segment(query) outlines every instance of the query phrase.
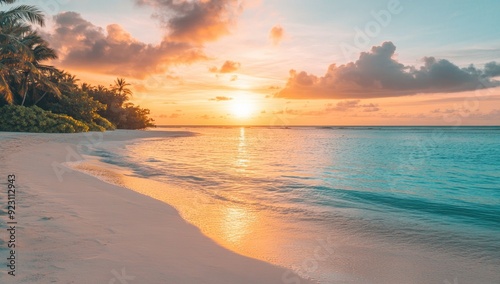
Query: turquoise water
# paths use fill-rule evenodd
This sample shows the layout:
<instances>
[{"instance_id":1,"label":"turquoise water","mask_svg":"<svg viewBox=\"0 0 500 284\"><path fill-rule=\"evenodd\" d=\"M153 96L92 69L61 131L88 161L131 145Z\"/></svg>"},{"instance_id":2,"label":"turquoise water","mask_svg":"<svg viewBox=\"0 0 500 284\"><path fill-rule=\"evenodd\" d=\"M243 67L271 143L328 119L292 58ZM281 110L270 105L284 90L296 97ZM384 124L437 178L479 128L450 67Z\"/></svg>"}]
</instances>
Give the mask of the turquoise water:
<instances>
[{"instance_id":1,"label":"turquoise water","mask_svg":"<svg viewBox=\"0 0 500 284\"><path fill-rule=\"evenodd\" d=\"M152 179L168 184L174 184L194 194L200 194L219 204L235 204L254 211L267 212L275 218L290 221L289 230L304 232L300 236L316 233L321 236L333 231L341 235L367 239L366 246L387 251L409 252L406 258L412 260L412 252L424 253L423 260L443 257L461 265L447 264L441 269L428 272L439 274L440 283L457 274L467 284L468 275L482 275L485 280L475 278L477 283L500 282L500 274L493 271L500 266L500 127L470 127L458 128L426 127L293 127L286 129L258 127L234 128L207 128L182 128L199 134L195 136L170 139L150 139L136 142L124 149L98 148L93 154L101 157L104 162L132 169L136 177ZM326 280L336 261L313 270L313 277ZM302 240L290 240L292 244L303 247L314 245ZM353 264L353 273L366 268ZM442 269L455 269L453 273L446 274ZM365 283L380 283L363 277ZM470 267L467 263L476 263L478 268ZM460 265L472 270L464 272ZM486 274L481 267L489 267Z\"/></svg>"}]
</instances>

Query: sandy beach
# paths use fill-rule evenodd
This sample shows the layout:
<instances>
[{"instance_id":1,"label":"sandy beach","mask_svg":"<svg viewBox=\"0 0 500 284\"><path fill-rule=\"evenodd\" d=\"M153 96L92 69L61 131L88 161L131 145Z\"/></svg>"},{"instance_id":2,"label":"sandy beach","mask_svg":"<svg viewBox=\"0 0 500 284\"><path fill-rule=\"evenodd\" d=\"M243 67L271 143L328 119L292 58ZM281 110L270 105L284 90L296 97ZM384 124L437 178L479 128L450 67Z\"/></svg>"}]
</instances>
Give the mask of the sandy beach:
<instances>
[{"instance_id":1,"label":"sandy beach","mask_svg":"<svg viewBox=\"0 0 500 284\"><path fill-rule=\"evenodd\" d=\"M95 177L68 168L65 163L78 161L82 149L94 143L129 140L138 138L161 137L173 140L175 136L192 135L186 132L138 131L114 131L114 132L83 134L28 134L0 133L2 191L0 201L2 205L2 225L7 228L7 175L15 175L16 196L15 225L15 276L9 275L10 267L2 266L0 276L1 283L180 283L313 283L296 276L282 268L229 251L202 234L199 229L183 220L175 209L167 204L127 189L104 182ZM3 240L1 253L4 264L10 252ZM9 232L2 228L2 239L7 240Z\"/></svg>"}]
</instances>

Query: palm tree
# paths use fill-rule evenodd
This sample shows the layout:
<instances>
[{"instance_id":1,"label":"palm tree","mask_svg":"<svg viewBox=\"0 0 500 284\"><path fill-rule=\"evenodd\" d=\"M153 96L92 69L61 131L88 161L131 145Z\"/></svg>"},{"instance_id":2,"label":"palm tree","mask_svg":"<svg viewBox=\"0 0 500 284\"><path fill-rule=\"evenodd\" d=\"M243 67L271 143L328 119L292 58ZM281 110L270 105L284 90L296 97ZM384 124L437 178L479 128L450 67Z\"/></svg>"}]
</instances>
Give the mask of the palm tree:
<instances>
[{"instance_id":1,"label":"palm tree","mask_svg":"<svg viewBox=\"0 0 500 284\"><path fill-rule=\"evenodd\" d=\"M20 81L18 66L19 62L30 57L31 53L28 49L19 42L19 37L30 30L30 26L18 23L0 22L0 91L2 96L8 103L12 103L14 99L14 95L11 87L11 83Z\"/></svg>"},{"instance_id":2,"label":"palm tree","mask_svg":"<svg viewBox=\"0 0 500 284\"><path fill-rule=\"evenodd\" d=\"M14 83L21 83L22 79L21 73L29 67L26 62L32 62L34 55L32 50L27 46L23 44L22 40L24 36L32 32L32 28L27 24L35 24L41 26L45 24L43 13L36 7L28 5L21 5L5 11L0 11L0 94L8 104L14 102L14 94L11 85ZM16 2L16 0L0 0L0 5L5 4L11 4Z\"/></svg>"},{"instance_id":3,"label":"palm tree","mask_svg":"<svg viewBox=\"0 0 500 284\"><path fill-rule=\"evenodd\" d=\"M31 85L34 100L36 89L39 89L46 92L42 97L49 92L54 94L57 98L61 96L60 90L57 85L50 80L50 74L58 71L55 67L39 63L43 61L57 58L56 51L48 47L48 43L44 40L35 32L31 32L24 37L21 41L30 51L32 55L30 60L26 60L21 63L21 67L23 74L22 97L23 97L21 105L24 105Z\"/></svg>"},{"instance_id":4,"label":"palm tree","mask_svg":"<svg viewBox=\"0 0 500 284\"><path fill-rule=\"evenodd\" d=\"M132 95L133 94L131 90L126 87L132 85L128 83L127 83L124 78L117 78L114 83L116 84L112 87L112 90L118 92L118 95L127 97Z\"/></svg>"},{"instance_id":5,"label":"palm tree","mask_svg":"<svg viewBox=\"0 0 500 284\"><path fill-rule=\"evenodd\" d=\"M57 82L60 86L59 88L65 91L70 92L75 90L78 89L77 81L79 81L76 76L66 72L64 70L62 71L58 71L59 76Z\"/></svg>"},{"instance_id":6,"label":"palm tree","mask_svg":"<svg viewBox=\"0 0 500 284\"><path fill-rule=\"evenodd\" d=\"M97 92L102 93L108 92L108 89L102 85L98 85L95 89Z\"/></svg>"}]
</instances>

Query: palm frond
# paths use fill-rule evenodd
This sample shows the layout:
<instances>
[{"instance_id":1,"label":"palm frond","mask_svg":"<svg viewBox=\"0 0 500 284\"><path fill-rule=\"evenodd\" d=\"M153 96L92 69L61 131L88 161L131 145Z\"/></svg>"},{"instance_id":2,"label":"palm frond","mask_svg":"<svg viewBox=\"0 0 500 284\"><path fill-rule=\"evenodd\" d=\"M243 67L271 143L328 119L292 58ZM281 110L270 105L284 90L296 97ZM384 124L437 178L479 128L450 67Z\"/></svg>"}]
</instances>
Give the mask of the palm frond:
<instances>
[{"instance_id":1,"label":"palm frond","mask_svg":"<svg viewBox=\"0 0 500 284\"><path fill-rule=\"evenodd\" d=\"M35 24L42 26L46 25L45 24L45 19L43 14L41 10L34 6L28 5L20 5L7 11L0 14L0 19L15 19L22 20Z\"/></svg>"},{"instance_id":2,"label":"palm frond","mask_svg":"<svg viewBox=\"0 0 500 284\"><path fill-rule=\"evenodd\" d=\"M49 45L45 43L35 47L33 50L34 55L34 59L38 62L40 61L57 59L58 57L55 50L47 46Z\"/></svg>"}]
</instances>

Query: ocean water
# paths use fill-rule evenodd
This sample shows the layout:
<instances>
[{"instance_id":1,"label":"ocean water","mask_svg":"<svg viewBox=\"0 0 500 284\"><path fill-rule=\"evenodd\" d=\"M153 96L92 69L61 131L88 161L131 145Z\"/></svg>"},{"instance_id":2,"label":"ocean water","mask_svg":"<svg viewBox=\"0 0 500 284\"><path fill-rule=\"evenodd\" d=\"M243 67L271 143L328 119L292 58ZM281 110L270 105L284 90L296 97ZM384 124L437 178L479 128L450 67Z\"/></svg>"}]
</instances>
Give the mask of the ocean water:
<instances>
[{"instance_id":1,"label":"ocean water","mask_svg":"<svg viewBox=\"0 0 500 284\"><path fill-rule=\"evenodd\" d=\"M137 140L121 146L102 144L89 153L104 163L126 170L126 176L136 182L124 182L132 189L141 186L165 192L164 201L174 205L185 219L200 228L202 232L224 246L237 252L290 268L295 273L327 283L500 283L500 127L295 127L285 128L247 127L199 127L180 129L198 133L188 137ZM295 283L292 273L283 276L283 283Z\"/></svg>"}]
</instances>

